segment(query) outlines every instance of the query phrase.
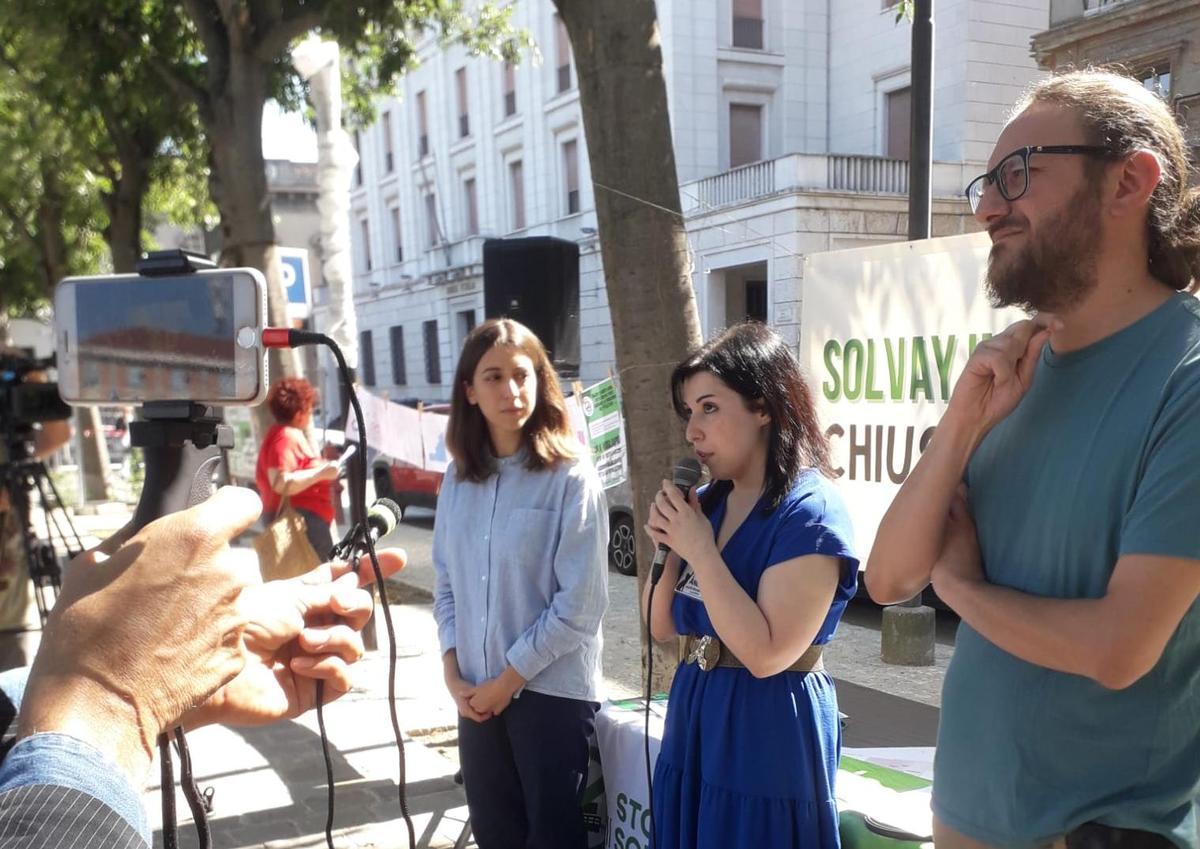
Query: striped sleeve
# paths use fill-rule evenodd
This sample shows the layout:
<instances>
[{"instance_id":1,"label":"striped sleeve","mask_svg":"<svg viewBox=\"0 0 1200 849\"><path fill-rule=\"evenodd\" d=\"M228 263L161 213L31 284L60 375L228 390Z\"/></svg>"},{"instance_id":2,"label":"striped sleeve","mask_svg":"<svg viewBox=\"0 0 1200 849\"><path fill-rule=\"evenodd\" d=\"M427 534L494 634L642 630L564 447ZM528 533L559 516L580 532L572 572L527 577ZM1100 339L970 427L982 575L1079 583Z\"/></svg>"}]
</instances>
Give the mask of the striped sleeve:
<instances>
[{"instance_id":1,"label":"striped sleeve","mask_svg":"<svg viewBox=\"0 0 1200 849\"><path fill-rule=\"evenodd\" d=\"M53 849L57 847L71 847L75 849L149 849L146 840L115 810L91 795L70 787L43 784L20 786L0 793L0 845L6 849Z\"/></svg>"}]
</instances>

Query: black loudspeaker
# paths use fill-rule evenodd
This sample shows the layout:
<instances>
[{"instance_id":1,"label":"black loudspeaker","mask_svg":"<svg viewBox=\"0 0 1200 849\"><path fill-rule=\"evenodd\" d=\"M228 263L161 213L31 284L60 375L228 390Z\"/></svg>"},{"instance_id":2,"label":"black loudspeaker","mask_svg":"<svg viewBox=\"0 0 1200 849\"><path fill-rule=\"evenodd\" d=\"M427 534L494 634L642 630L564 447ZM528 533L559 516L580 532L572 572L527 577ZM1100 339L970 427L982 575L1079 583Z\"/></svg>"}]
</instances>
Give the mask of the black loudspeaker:
<instances>
[{"instance_id":1,"label":"black loudspeaker","mask_svg":"<svg viewBox=\"0 0 1200 849\"><path fill-rule=\"evenodd\" d=\"M483 246L485 309L487 318L507 317L516 320L530 328L543 342L557 371L564 376L578 376L580 359L579 303L579 248L576 243L551 237L530 237L514 239L488 239Z\"/></svg>"}]
</instances>

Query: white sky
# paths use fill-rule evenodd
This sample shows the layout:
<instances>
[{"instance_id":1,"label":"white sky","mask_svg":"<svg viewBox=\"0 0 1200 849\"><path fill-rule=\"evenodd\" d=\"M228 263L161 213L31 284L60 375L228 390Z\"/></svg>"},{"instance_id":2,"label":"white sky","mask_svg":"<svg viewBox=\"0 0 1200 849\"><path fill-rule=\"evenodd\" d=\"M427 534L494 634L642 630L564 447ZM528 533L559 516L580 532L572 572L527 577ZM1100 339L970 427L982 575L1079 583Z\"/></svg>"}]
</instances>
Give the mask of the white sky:
<instances>
[{"instance_id":1,"label":"white sky","mask_svg":"<svg viewBox=\"0 0 1200 849\"><path fill-rule=\"evenodd\" d=\"M317 144L315 130L306 123L302 115L298 113L284 113L276 101L270 100L265 104L262 127L263 151L265 159L281 159L294 161L315 163L317 159Z\"/></svg>"}]
</instances>

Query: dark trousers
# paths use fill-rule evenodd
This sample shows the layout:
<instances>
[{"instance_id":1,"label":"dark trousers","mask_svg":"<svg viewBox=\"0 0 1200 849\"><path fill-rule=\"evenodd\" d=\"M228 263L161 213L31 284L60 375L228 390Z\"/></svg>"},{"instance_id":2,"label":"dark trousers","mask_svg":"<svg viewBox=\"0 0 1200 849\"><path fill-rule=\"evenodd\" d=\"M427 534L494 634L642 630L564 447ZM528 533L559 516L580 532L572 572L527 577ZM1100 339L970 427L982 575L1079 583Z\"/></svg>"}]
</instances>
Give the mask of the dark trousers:
<instances>
[{"instance_id":1,"label":"dark trousers","mask_svg":"<svg viewBox=\"0 0 1200 849\"><path fill-rule=\"evenodd\" d=\"M307 539L322 561L327 560L332 552L333 545L331 524L313 512L306 509L296 508L297 512L305 519Z\"/></svg>"},{"instance_id":2,"label":"dark trousers","mask_svg":"<svg viewBox=\"0 0 1200 849\"><path fill-rule=\"evenodd\" d=\"M1145 831L1108 826L1093 822L1082 825L1065 836L1066 849L1175 849L1175 844L1163 835Z\"/></svg>"},{"instance_id":3,"label":"dark trousers","mask_svg":"<svg viewBox=\"0 0 1200 849\"><path fill-rule=\"evenodd\" d=\"M587 778L589 740L594 729L595 703L525 691L500 715L481 723L459 717L460 759L474 840L481 849L587 849L587 834L580 805Z\"/></svg>"}]
</instances>

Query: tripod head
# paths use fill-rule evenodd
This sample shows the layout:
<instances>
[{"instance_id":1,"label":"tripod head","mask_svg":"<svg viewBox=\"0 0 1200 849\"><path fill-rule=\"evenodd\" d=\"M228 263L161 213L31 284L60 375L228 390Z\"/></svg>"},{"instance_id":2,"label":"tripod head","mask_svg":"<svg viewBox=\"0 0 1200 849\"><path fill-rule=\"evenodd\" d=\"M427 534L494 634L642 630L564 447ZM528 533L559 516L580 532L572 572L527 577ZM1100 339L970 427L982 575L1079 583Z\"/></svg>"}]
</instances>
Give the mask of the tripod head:
<instances>
[{"instance_id":1,"label":"tripod head","mask_svg":"<svg viewBox=\"0 0 1200 849\"><path fill-rule=\"evenodd\" d=\"M145 463L145 480L133 518L133 528L140 528L158 518L200 503L213 494L212 478L220 459L220 449L234 447L233 431L216 417L211 408L189 402L147 402L142 409L143 420L130 424L130 445L143 448Z\"/></svg>"}]
</instances>

